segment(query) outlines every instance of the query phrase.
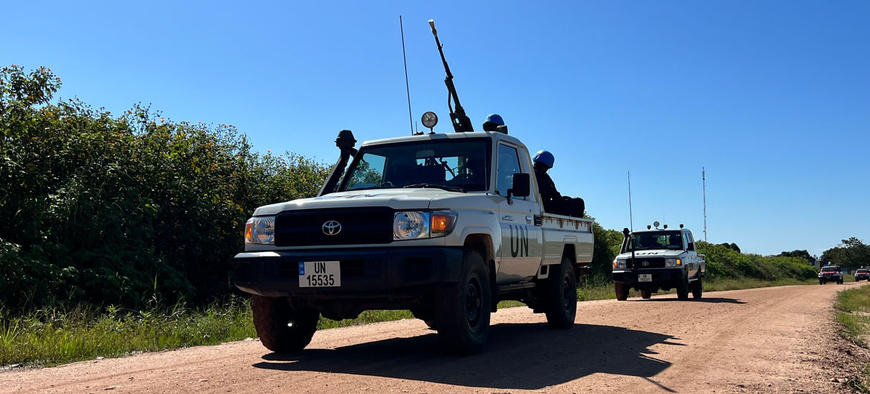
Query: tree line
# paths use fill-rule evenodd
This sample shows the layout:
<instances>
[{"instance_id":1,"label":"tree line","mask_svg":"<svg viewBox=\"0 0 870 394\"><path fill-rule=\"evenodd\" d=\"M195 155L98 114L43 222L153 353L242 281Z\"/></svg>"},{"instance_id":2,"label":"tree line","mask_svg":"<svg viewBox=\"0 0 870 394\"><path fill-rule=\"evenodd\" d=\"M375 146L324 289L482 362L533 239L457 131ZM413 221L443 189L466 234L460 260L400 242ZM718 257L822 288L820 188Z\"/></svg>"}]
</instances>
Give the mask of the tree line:
<instances>
[{"instance_id":1,"label":"tree line","mask_svg":"<svg viewBox=\"0 0 870 394\"><path fill-rule=\"evenodd\" d=\"M244 135L232 126L173 121L140 104L117 116L74 99L51 103L62 82L47 67L28 72L15 65L0 69L0 269L0 309L19 314L46 306L111 305L132 308L183 301L199 305L232 293L231 260L242 248L244 223L256 207L270 203L315 195L328 173L327 166L295 154L255 153ZM699 251L706 253L711 279L743 276L771 280L783 277L812 278L816 273L801 255L762 256L742 253L736 245L698 242ZM601 285L610 282L610 268L623 239L620 231L605 229L595 222L594 258L590 282ZM861 242L853 238L848 245L832 249L824 259L858 261L852 253Z\"/></svg>"},{"instance_id":2,"label":"tree line","mask_svg":"<svg viewBox=\"0 0 870 394\"><path fill-rule=\"evenodd\" d=\"M30 310L46 305L119 305L136 308L148 303L205 302L231 292L230 273L232 256L243 248L242 234L245 222L256 206L315 194L328 169L323 165L294 154L275 155L255 153L244 135L231 126L174 122L139 104L117 117L102 109L97 110L74 98L54 104L50 101L62 83L47 67L28 72L15 65L0 70L0 223L0 307L9 310Z\"/></svg>"}]
</instances>

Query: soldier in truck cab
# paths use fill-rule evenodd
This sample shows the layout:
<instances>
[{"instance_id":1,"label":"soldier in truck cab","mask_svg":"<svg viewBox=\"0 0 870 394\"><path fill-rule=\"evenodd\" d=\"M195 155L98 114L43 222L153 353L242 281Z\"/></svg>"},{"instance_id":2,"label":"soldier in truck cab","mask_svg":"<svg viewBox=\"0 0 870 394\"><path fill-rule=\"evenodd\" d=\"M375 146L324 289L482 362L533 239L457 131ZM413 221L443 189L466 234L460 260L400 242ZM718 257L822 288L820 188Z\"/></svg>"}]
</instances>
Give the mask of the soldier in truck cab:
<instances>
[{"instance_id":1,"label":"soldier in truck cab","mask_svg":"<svg viewBox=\"0 0 870 394\"><path fill-rule=\"evenodd\" d=\"M500 115L496 114L489 114L483 124L483 130L486 131L498 132L502 132L506 133L507 128L503 119Z\"/></svg>"}]
</instances>

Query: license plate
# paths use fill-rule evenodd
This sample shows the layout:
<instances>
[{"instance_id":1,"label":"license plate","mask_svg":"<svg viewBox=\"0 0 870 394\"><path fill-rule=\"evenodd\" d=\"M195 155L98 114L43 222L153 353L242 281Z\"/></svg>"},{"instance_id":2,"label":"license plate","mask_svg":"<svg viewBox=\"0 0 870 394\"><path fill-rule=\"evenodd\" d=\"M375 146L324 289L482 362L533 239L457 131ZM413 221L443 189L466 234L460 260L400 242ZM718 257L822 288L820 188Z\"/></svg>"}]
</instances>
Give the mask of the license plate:
<instances>
[{"instance_id":1,"label":"license plate","mask_svg":"<svg viewBox=\"0 0 870 394\"><path fill-rule=\"evenodd\" d=\"M638 277L638 282L652 282L652 274L639 274Z\"/></svg>"},{"instance_id":2,"label":"license plate","mask_svg":"<svg viewBox=\"0 0 870 394\"><path fill-rule=\"evenodd\" d=\"M313 261L309 262L298 262L299 276L299 287L341 287L341 282L340 265L339 261Z\"/></svg>"}]
</instances>

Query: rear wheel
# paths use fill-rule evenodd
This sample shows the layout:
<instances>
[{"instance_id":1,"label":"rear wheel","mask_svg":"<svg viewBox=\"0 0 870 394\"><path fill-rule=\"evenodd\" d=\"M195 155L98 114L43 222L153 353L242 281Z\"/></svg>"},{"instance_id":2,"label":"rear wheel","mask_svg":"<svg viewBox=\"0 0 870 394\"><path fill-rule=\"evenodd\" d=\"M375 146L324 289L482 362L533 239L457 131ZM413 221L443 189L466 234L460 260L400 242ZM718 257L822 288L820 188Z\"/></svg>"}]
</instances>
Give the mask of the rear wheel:
<instances>
[{"instance_id":1,"label":"rear wheel","mask_svg":"<svg viewBox=\"0 0 870 394\"><path fill-rule=\"evenodd\" d=\"M692 288L692 295L694 299L701 299L703 290L702 287L702 277L698 276L700 277L693 283Z\"/></svg>"},{"instance_id":2,"label":"rear wheel","mask_svg":"<svg viewBox=\"0 0 870 394\"><path fill-rule=\"evenodd\" d=\"M626 300L628 296L629 290L628 285L627 287L625 283L619 282L614 282L614 288L617 300L622 301Z\"/></svg>"},{"instance_id":3,"label":"rear wheel","mask_svg":"<svg viewBox=\"0 0 870 394\"><path fill-rule=\"evenodd\" d=\"M566 329L572 327L576 316L577 302L577 283L574 271L574 267L569 259L563 258L561 264L557 266L551 266L551 270L547 282L545 293L545 298L546 306L545 313L550 327L560 329Z\"/></svg>"},{"instance_id":4,"label":"rear wheel","mask_svg":"<svg viewBox=\"0 0 870 394\"><path fill-rule=\"evenodd\" d=\"M649 289L641 289L640 291L642 299L650 299L652 294L652 291Z\"/></svg>"},{"instance_id":5,"label":"rear wheel","mask_svg":"<svg viewBox=\"0 0 870 394\"><path fill-rule=\"evenodd\" d=\"M319 312L308 309L293 309L287 298L275 298L253 295L252 302L252 309L254 325L262 344L268 349L278 353L296 352L301 350L309 344L317 327Z\"/></svg>"},{"instance_id":6,"label":"rear wheel","mask_svg":"<svg viewBox=\"0 0 870 394\"><path fill-rule=\"evenodd\" d=\"M473 354L479 352L488 336L490 320L491 292L486 265L482 256L476 251L468 249L464 252L462 268L462 280L457 284L445 290L439 298L434 325L442 342L454 352L462 354Z\"/></svg>"},{"instance_id":7,"label":"rear wheel","mask_svg":"<svg viewBox=\"0 0 870 394\"><path fill-rule=\"evenodd\" d=\"M688 298L689 287L688 280L687 278L683 278L677 286L677 293L678 299L683 300L687 300Z\"/></svg>"}]
</instances>

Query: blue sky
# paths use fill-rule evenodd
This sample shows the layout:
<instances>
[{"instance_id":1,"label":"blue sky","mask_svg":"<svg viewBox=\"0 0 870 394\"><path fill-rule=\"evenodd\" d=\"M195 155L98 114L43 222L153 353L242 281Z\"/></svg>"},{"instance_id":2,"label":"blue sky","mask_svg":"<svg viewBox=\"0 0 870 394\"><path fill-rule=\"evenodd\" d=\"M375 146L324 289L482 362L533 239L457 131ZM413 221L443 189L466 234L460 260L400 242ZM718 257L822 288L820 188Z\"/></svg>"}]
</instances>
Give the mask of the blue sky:
<instances>
[{"instance_id":1,"label":"blue sky","mask_svg":"<svg viewBox=\"0 0 870 394\"><path fill-rule=\"evenodd\" d=\"M443 68L427 20L434 19L463 105L478 130L487 113L501 113L513 134L532 150L549 149L557 158L551 174L561 193L585 198L588 212L607 229L629 227L628 177L630 171L635 229L657 220L674 226L683 222L700 239L705 239L701 169L706 168L707 241L737 243L744 252L767 254L803 249L818 255L852 235L870 243L870 154L870 2L864 1L643 1L499 2L391 2L153 1L149 2L39 1L4 3L0 64L51 68L64 82L58 98L77 98L118 115L140 102L174 120L234 125L249 137L258 151L293 152L330 165L338 156L333 142L340 129L352 129L359 141L410 134L399 22L402 14L414 121L430 109L442 119L435 131L451 133Z\"/></svg>"}]
</instances>

